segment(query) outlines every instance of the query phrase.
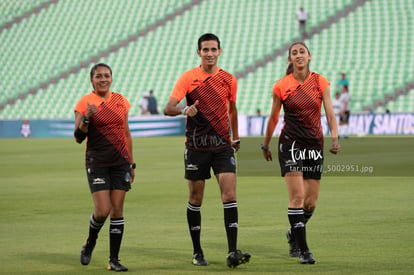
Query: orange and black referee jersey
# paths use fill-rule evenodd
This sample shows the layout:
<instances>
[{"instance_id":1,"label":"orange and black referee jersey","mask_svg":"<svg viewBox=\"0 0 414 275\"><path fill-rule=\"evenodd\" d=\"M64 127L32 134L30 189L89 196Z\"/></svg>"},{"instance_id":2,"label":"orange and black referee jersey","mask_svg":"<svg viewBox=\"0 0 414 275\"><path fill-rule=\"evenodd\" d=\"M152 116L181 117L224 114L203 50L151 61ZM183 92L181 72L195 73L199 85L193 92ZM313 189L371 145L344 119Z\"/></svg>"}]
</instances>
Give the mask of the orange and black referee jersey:
<instances>
[{"instance_id":1,"label":"orange and black referee jersey","mask_svg":"<svg viewBox=\"0 0 414 275\"><path fill-rule=\"evenodd\" d=\"M113 166L131 163L131 154L128 149L125 133L125 117L130 107L128 100L121 94L111 92L109 98L105 101L100 97L95 94L95 91L82 97L76 105L75 110L83 115L86 113L88 104L95 104L98 108L98 112L92 118L88 130L86 154L86 167L102 167Z\"/></svg>"},{"instance_id":2,"label":"orange and black referee jersey","mask_svg":"<svg viewBox=\"0 0 414 275\"><path fill-rule=\"evenodd\" d=\"M188 107L198 100L199 104L197 105L198 111L197 115L193 117L187 117L186 128L186 146L188 149L208 151L227 147L231 146L230 133L230 126L228 116L228 101L236 102L237 86L236 78L231 74L219 68L216 73L210 74L205 72L198 66L184 73L178 80L172 92L171 97L181 101L185 96Z\"/></svg>"},{"instance_id":3,"label":"orange and black referee jersey","mask_svg":"<svg viewBox=\"0 0 414 275\"><path fill-rule=\"evenodd\" d=\"M322 96L324 91L329 85L329 81L324 77L311 71L308 77L302 85L294 77L292 73L279 80L273 87L273 91L283 104L284 116L284 125L279 136L279 142L291 145L295 140L295 144L303 148L318 149L323 149L323 134L321 122L321 114Z\"/></svg>"}]
</instances>

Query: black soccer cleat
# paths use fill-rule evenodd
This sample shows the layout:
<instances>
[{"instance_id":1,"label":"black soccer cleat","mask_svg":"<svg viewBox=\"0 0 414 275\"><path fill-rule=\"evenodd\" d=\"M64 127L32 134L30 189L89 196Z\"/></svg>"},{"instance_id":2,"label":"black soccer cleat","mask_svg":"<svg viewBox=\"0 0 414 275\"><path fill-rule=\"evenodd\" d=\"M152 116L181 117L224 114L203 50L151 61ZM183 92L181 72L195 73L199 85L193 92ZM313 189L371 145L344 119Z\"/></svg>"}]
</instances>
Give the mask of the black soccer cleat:
<instances>
[{"instance_id":1,"label":"black soccer cleat","mask_svg":"<svg viewBox=\"0 0 414 275\"><path fill-rule=\"evenodd\" d=\"M87 240L85 244L82 247L82 249L80 253L80 261L82 265L87 265L90 263L92 255L93 250L96 244L96 242L92 242L88 240Z\"/></svg>"},{"instance_id":2,"label":"black soccer cleat","mask_svg":"<svg viewBox=\"0 0 414 275\"><path fill-rule=\"evenodd\" d=\"M290 247L289 248L289 256L292 257L300 257L300 248L299 248L293 235L291 232L291 229L288 229L287 233L286 231L286 237L288 241Z\"/></svg>"},{"instance_id":3,"label":"black soccer cleat","mask_svg":"<svg viewBox=\"0 0 414 275\"><path fill-rule=\"evenodd\" d=\"M109 259L108 265L107 269L110 270L118 272L121 272L128 271L128 269L127 267L122 265L119 263L119 259Z\"/></svg>"},{"instance_id":4,"label":"black soccer cleat","mask_svg":"<svg viewBox=\"0 0 414 275\"><path fill-rule=\"evenodd\" d=\"M252 256L248 253L243 253L239 250L237 250L229 253L227 257L227 266L230 268L234 268L241 264L248 263L251 257Z\"/></svg>"},{"instance_id":5,"label":"black soccer cleat","mask_svg":"<svg viewBox=\"0 0 414 275\"><path fill-rule=\"evenodd\" d=\"M203 253L195 253L192 258L192 264L198 266L207 266L208 264L208 263L204 257Z\"/></svg>"},{"instance_id":6,"label":"black soccer cleat","mask_svg":"<svg viewBox=\"0 0 414 275\"><path fill-rule=\"evenodd\" d=\"M307 252L300 253L300 263L303 264L315 264L316 262L316 261L313 257L312 253L309 251L305 251Z\"/></svg>"}]
</instances>

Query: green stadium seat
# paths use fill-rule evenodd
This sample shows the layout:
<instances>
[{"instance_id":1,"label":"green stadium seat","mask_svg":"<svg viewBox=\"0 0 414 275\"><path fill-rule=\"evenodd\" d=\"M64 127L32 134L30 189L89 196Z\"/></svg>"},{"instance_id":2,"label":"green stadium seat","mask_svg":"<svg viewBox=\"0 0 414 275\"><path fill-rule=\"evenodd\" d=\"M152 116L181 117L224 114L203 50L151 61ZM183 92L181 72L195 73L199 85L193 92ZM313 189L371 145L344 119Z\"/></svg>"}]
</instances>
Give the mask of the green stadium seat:
<instances>
[{"instance_id":1,"label":"green stadium seat","mask_svg":"<svg viewBox=\"0 0 414 275\"><path fill-rule=\"evenodd\" d=\"M294 15L299 5L292 1L263 0L260 5L248 0L232 1L211 0L201 2L186 12L143 36L136 41L98 61L110 64L114 72L113 88L125 94L132 104L130 115L139 115L138 103L143 92L153 89L159 101L160 108L165 104L177 78L186 70L200 63L195 51L197 37L205 31L216 32L222 40L223 52L218 65L232 73L240 72L299 35ZM104 50L172 13L192 1L188 0L162 1L134 0L118 1L115 9L110 1L88 0L60 1L1 33L0 46L3 51L0 84L6 91L0 99L1 103L59 75L97 55ZM314 58L310 69L325 75L331 82L331 89L333 94L340 71L346 72L351 83L352 111L359 111L383 98L408 81L414 80L412 41L414 40L412 27L413 19L405 11L414 9L411 1L398 0L394 1L368 1L362 6L307 41ZM239 80L238 103L240 114L254 114L259 106L265 115L270 112L271 89L275 81L284 75L287 53L283 53L281 57ZM57 115L73 118L73 107L81 96L91 91L88 75L89 66L34 95L33 105L61 106ZM316 0L303 5L311 14L309 27L317 25L354 1ZM19 115L17 111L10 111L22 107L21 103L13 104L0 111L0 117L4 118L6 113ZM68 97L68 102L58 102L56 98L63 91ZM21 1L17 5L36 6L40 1ZM104 21L90 20L96 13L107 19ZM35 117L43 117L42 113L31 112ZM0 7L5 6L12 1L2 1ZM21 75L32 75L21 82ZM409 109L411 105L407 104L400 107ZM408 55L403 58L399 52L404 52ZM95 30L104 29L105 35ZM22 12L13 12L15 18ZM73 14L77 15L77 20L73 20ZM211 14L211 6L216 13ZM373 51L378 45L380 50ZM400 22L395 25L388 22ZM92 15L84 16L92 11ZM15 48L21 49L18 53Z\"/></svg>"}]
</instances>

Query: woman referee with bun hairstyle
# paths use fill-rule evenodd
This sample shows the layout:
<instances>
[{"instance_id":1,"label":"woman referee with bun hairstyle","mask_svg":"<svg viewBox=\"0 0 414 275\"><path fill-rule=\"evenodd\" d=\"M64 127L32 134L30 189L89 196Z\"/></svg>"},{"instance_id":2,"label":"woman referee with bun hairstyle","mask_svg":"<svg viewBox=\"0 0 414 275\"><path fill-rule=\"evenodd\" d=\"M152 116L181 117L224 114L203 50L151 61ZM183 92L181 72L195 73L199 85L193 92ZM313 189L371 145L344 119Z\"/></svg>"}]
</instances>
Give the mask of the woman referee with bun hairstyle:
<instances>
[{"instance_id":1,"label":"woman referee with bun hairstyle","mask_svg":"<svg viewBox=\"0 0 414 275\"><path fill-rule=\"evenodd\" d=\"M85 158L87 176L94 205L94 211L90 218L89 227L89 235L80 253L80 261L82 265L88 265L91 260L92 252L95 246L98 234L108 216L110 216L109 236L110 240L110 252L108 270L121 271L128 271L127 267L120 264L118 256L124 229L123 209L125 194L129 190L134 179L135 162L133 162L132 141L128 123L128 111L131 105L124 96L110 91L112 80L112 70L108 65L100 63L91 68L90 77L94 91L80 99L75 108L75 130L74 135L77 143L82 143L87 137L87 142Z\"/></svg>"},{"instance_id":2,"label":"woman referee with bun hairstyle","mask_svg":"<svg viewBox=\"0 0 414 275\"><path fill-rule=\"evenodd\" d=\"M321 122L321 107L323 103L328 124L332 138L331 153L336 154L341 150L338 141L338 135L337 124L330 96L329 81L324 77L309 70L311 55L306 45L302 42L296 42L290 45L288 59L289 64L285 76L276 83L273 88L273 103L269 118L264 141L261 148L266 161L272 161L272 152L269 145L279 118L281 105L284 109L284 125L279 136L278 151L281 172L286 181L289 198L288 217L291 227L286 234L290 245L289 256L300 257L300 264L312 264L316 262L307 244L305 228L315 209L319 191L323 162L323 149L324 143Z\"/></svg>"}]
</instances>

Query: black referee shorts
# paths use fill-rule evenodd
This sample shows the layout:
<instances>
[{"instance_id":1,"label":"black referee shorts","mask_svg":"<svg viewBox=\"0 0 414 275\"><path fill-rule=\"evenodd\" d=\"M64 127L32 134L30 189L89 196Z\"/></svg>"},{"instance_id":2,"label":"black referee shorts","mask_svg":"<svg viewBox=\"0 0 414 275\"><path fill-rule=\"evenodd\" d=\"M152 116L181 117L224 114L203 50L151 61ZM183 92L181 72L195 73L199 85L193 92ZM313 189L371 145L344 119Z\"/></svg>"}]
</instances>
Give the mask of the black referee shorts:
<instances>
[{"instance_id":1,"label":"black referee shorts","mask_svg":"<svg viewBox=\"0 0 414 275\"><path fill-rule=\"evenodd\" d=\"M279 152L278 150L279 161L282 177L283 177L289 172L302 172L303 178L316 179L321 179L321 175L323 170L323 162L324 158L323 149L298 148L293 145L288 145L279 143Z\"/></svg>"},{"instance_id":2,"label":"black referee shorts","mask_svg":"<svg viewBox=\"0 0 414 275\"><path fill-rule=\"evenodd\" d=\"M91 193L104 190L123 190L128 191L131 187L130 181L131 177L130 170L131 172L130 164L125 164L116 166L108 167L95 167L86 169L89 186Z\"/></svg>"},{"instance_id":3,"label":"black referee shorts","mask_svg":"<svg viewBox=\"0 0 414 275\"><path fill-rule=\"evenodd\" d=\"M185 170L185 178L189 180L203 180L211 178L210 170L212 168L215 175L217 174L230 172L231 173L236 173L236 161L234 155L234 150L231 146L227 148L225 148L212 151L196 151L188 149L185 150L184 158Z\"/></svg>"}]
</instances>

